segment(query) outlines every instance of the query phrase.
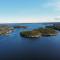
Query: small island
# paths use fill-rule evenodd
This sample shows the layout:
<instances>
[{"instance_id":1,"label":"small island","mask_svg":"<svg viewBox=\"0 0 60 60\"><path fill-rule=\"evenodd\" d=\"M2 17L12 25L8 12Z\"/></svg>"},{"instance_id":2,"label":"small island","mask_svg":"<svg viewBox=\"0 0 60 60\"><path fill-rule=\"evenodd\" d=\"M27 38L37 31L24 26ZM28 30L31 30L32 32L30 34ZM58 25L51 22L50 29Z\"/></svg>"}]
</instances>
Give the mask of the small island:
<instances>
[{"instance_id":1,"label":"small island","mask_svg":"<svg viewBox=\"0 0 60 60\"><path fill-rule=\"evenodd\" d=\"M5 26L0 26L0 35L6 35L10 33L14 30L13 27Z\"/></svg>"},{"instance_id":2,"label":"small island","mask_svg":"<svg viewBox=\"0 0 60 60\"><path fill-rule=\"evenodd\" d=\"M24 28L25 29L29 27L27 26L16 26L13 28Z\"/></svg>"},{"instance_id":3,"label":"small island","mask_svg":"<svg viewBox=\"0 0 60 60\"><path fill-rule=\"evenodd\" d=\"M60 30L60 25L56 26L46 26L46 28L52 28L50 29Z\"/></svg>"},{"instance_id":4,"label":"small island","mask_svg":"<svg viewBox=\"0 0 60 60\"><path fill-rule=\"evenodd\" d=\"M34 29L31 31L24 31L20 32L20 34L22 37L31 38L35 38L45 36L56 36L57 32L53 29L49 28L42 28L40 29L39 27L38 29Z\"/></svg>"}]
</instances>

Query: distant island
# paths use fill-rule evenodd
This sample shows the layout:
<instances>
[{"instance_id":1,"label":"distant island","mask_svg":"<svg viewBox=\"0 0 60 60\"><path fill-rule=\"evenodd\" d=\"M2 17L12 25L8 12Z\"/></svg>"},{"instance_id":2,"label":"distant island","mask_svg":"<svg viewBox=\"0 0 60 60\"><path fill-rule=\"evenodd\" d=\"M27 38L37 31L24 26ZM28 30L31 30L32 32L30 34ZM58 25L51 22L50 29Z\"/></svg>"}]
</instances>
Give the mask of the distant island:
<instances>
[{"instance_id":1,"label":"distant island","mask_svg":"<svg viewBox=\"0 0 60 60\"><path fill-rule=\"evenodd\" d=\"M29 27L27 26L16 26L13 28L24 28L25 29Z\"/></svg>"},{"instance_id":2,"label":"distant island","mask_svg":"<svg viewBox=\"0 0 60 60\"><path fill-rule=\"evenodd\" d=\"M60 25L56 26L46 26L46 28L52 28L50 29L60 30Z\"/></svg>"},{"instance_id":3,"label":"distant island","mask_svg":"<svg viewBox=\"0 0 60 60\"><path fill-rule=\"evenodd\" d=\"M57 25L53 26L47 26L46 24L45 28L39 28L31 30L29 30L21 31L20 34L22 37L29 38L36 38L44 36L56 36L57 35L57 31L55 30L60 30L60 25L56 26ZM20 28L24 28L25 29L29 27L27 26L11 26L5 25L7 26L3 25L5 26L0 26L0 35L6 35L12 32L13 31L15 30L13 29Z\"/></svg>"}]
</instances>

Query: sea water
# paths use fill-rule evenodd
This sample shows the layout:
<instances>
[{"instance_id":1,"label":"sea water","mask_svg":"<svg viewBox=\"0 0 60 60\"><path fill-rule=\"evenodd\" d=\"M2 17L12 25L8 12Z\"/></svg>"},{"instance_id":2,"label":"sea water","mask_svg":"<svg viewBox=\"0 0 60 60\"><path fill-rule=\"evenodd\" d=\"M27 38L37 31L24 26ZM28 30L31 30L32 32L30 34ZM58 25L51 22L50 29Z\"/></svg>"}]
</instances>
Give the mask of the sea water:
<instances>
[{"instance_id":1,"label":"sea water","mask_svg":"<svg viewBox=\"0 0 60 60\"><path fill-rule=\"evenodd\" d=\"M31 39L27 38L24 38L20 36L20 32L26 30L30 30L35 29L41 27L45 27L45 24L41 23L43 24L37 23L27 23L29 24L25 23L27 24L8 24L6 25L13 26L20 26L18 25L23 26L28 26L28 28L24 29L19 28L21 29L16 28L13 32L12 31L9 35L5 36L0 36L0 59L15 59L19 60L17 59L22 60L26 60L24 59L29 60L30 59L31 60L35 59L37 60L40 59L38 60L43 59L49 60L50 58L50 60L57 59L55 60L60 59L60 30L56 36L45 37L41 37L36 39L35 38ZM1 25L3 25L2 23Z\"/></svg>"}]
</instances>

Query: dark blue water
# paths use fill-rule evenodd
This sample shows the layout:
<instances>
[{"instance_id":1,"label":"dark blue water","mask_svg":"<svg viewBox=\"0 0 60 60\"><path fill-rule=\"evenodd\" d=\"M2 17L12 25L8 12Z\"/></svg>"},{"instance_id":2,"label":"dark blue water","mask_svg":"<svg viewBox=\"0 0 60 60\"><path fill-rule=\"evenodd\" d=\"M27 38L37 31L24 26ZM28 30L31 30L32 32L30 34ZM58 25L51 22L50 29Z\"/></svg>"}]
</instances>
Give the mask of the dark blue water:
<instances>
[{"instance_id":1,"label":"dark blue water","mask_svg":"<svg viewBox=\"0 0 60 60\"><path fill-rule=\"evenodd\" d=\"M11 59L12 60L12 59L17 60L34 60L34 59L38 60L42 59L40 60L46 60L44 59L49 60L55 60L53 59L58 60L60 60L60 32L57 32L59 33L55 36L45 37L41 37L37 39L34 38L34 39L25 38L21 37L19 33L24 30L31 30L35 28L41 27L45 27L45 25L43 24L8 24L11 26L19 25L30 26L30 28L24 29L15 29L14 32L11 33L7 36L0 36L0 60L5 59L3 60L7 59Z\"/></svg>"}]
</instances>

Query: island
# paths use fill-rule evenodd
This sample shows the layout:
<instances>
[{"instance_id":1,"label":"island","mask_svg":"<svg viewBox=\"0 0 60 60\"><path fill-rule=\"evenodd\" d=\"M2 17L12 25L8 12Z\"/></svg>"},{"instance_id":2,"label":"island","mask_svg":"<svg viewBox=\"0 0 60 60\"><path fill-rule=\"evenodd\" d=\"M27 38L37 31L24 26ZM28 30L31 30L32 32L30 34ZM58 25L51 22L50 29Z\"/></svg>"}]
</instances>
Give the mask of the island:
<instances>
[{"instance_id":1,"label":"island","mask_svg":"<svg viewBox=\"0 0 60 60\"><path fill-rule=\"evenodd\" d=\"M24 28L25 29L29 27L27 26L14 26L14 28Z\"/></svg>"},{"instance_id":2,"label":"island","mask_svg":"<svg viewBox=\"0 0 60 60\"><path fill-rule=\"evenodd\" d=\"M60 30L60 25L56 26L46 26L46 28L51 28L56 30Z\"/></svg>"},{"instance_id":3,"label":"island","mask_svg":"<svg viewBox=\"0 0 60 60\"><path fill-rule=\"evenodd\" d=\"M30 38L36 38L41 36L41 33L37 31L23 31L21 33L20 31L20 35L23 37Z\"/></svg>"},{"instance_id":4,"label":"island","mask_svg":"<svg viewBox=\"0 0 60 60\"><path fill-rule=\"evenodd\" d=\"M13 27L7 26L0 26L0 35L6 35L10 33L14 30Z\"/></svg>"},{"instance_id":5,"label":"island","mask_svg":"<svg viewBox=\"0 0 60 60\"><path fill-rule=\"evenodd\" d=\"M56 36L57 33L56 30L49 28L37 28L39 29L34 29L31 31L24 31L20 32L20 34L22 37L31 38L36 38L44 36Z\"/></svg>"}]
</instances>

